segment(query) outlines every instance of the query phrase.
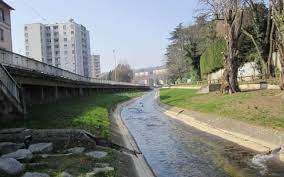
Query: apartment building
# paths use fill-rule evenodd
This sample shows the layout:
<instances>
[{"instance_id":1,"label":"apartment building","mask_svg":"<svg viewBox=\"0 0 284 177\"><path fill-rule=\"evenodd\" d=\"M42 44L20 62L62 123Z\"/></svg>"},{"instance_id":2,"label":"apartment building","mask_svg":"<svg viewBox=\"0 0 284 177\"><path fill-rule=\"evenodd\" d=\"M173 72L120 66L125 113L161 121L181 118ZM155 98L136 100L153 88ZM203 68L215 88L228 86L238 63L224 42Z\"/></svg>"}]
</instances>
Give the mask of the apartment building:
<instances>
[{"instance_id":1,"label":"apartment building","mask_svg":"<svg viewBox=\"0 0 284 177\"><path fill-rule=\"evenodd\" d=\"M4 2L5 1L0 0L0 48L10 51L12 51L12 43L11 26L11 10L14 10L11 6Z\"/></svg>"},{"instance_id":2,"label":"apartment building","mask_svg":"<svg viewBox=\"0 0 284 177\"><path fill-rule=\"evenodd\" d=\"M92 55L91 58L91 65L90 63L91 67L90 66L91 70L90 68L91 76L91 77L95 78L99 78L101 74L100 59L100 55Z\"/></svg>"},{"instance_id":3,"label":"apartment building","mask_svg":"<svg viewBox=\"0 0 284 177\"><path fill-rule=\"evenodd\" d=\"M166 84L167 80L167 71L166 66L160 66L156 67L152 67L140 69L135 70L134 73L133 83L140 84L149 85L153 86L162 85Z\"/></svg>"},{"instance_id":4,"label":"apartment building","mask_svg":"<svg viewBox=\"0 0 284 177\"><path fill-rule=\"evenodd\" d=\"M82 25L78 24L72 19L65 23L45 24L37 23L29 24L25 25L24 29L25 33L25 44L26 56L69 71L85 76L90 76L90 63L91 59L90 44L90 40L89 31Z\"/></svg>"}]
</instances>

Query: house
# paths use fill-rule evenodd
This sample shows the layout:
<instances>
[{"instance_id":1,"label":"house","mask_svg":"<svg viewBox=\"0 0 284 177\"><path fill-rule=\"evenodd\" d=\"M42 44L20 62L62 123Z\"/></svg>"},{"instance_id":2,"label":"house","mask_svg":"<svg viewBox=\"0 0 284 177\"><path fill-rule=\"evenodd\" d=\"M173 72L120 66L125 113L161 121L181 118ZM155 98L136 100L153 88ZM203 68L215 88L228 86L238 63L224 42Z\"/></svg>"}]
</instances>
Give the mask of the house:
<instances>
[{"instance_id":1,"label":"house","mask_svg":"<svg viewBox=\"0 0 284 177\"><path fill-rule=\"evenodd\" d=\"M4 2L5 1L0 0L0 48L10 51L12 51L12 43L11 26L11 10L14 10L11 6Z\"/></svg>"}]
</instances>

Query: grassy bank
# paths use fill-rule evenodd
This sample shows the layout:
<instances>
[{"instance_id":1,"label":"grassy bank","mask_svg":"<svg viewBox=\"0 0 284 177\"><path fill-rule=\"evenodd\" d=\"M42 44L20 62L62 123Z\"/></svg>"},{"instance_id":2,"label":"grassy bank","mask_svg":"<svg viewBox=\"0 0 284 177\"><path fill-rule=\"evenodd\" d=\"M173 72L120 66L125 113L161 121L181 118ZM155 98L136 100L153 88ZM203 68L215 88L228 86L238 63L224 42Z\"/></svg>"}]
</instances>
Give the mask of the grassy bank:
<instances>
[{"instance_id":1,"label":"grassy bank","mask_svg":"<svg viewBox=\"0 0 284 177\"><path fill-rule=\"evenodd\" d=\"M224 95L216 93L202 94L198 94L197 90L183 89L161 89L160 94L161 102L169 105L200 112L209 113L239 120L268 127L280 129L284 129L284 93L280 91L261 91L247 92L239 93L231 95Z\"/></svg>"},{"instance_id":2,"label":"grassy bank","mask_svg":"<svg viewBox=\"0 0 284 177\"><path fill-rule=\"evenodd\" d=\"M17 127L48 129L67 128L84 129L98 136L106 139L110 139L110 124L109 111L117 104L129 100L142 94L141 92L128 92L124 93L107 93L85 97L79 97L67 99L53 103L33 106L30 110L25 120L2 123L0 124L0 128L19 128ZM101 168L105 166L106 163L109 166L114 167L114 171L100 173L94 176L103 177L113 177L120 176L119 172L120 168L119 161L121 154L115 152L113 149L105 147L94 147L86 151L90 151L101 150L109 153L107 156L101 159L90 158L83 153L64 156L52 156L45 158L43 158L36 156L26 165L27 171L40 172L46 173L55 177L62 177L61 172L66 171L74 176L84 176L89 172L93 171L94 168ZM32 166L31 163L46 164L42 166ZM62 154L64 149L62 151L56 153Z\"/></svg>"},{"instance_id":3,"label":"grassy bank","mask_svg":"<svg viewBox=\"0 0 284 177\"><path fill-rule=\"evenodd\" d=\"M138 92L128 92L126 93L106 93L92 96L84 97L80 97L67 99L53 103L33 106L29 112L26 119L22 121L18 121L8 122L4 124L0 124L0 128L14 128L18 127L33 128L75 128L87 130L96 135L108 139L110 134L110 129L109 110L118 103L123 102L142 94Z\"/></svg>"}]
</instances>

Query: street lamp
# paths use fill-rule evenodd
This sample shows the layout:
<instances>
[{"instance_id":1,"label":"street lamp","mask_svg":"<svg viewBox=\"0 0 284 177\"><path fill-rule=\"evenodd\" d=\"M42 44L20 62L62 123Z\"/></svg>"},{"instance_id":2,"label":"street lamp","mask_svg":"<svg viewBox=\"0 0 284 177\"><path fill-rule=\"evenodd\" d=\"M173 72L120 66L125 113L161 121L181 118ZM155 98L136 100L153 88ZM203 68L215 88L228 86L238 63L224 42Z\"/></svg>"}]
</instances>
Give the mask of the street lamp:
<instances>
[{"instance_id":1,"label":"street lamp","mask_svg":"<svg viewBox=\"0 0 284 177\"><path fill-rule=\"evenodd\" d=\"M115 50L113 50L113 56L115 64L114 71L114 79L116 82L117 78L117 74L116 71L117 73L116 69L117 63L116 64L116 59Z\"/></svg>"}]
</instances>

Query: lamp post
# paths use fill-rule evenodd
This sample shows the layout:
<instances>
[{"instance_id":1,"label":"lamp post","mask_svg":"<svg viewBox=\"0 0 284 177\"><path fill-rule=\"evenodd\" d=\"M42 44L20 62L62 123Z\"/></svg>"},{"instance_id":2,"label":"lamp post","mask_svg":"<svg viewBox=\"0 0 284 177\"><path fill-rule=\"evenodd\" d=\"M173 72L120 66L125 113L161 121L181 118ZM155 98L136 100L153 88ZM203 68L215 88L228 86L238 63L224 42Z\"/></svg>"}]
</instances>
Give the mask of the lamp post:
<instances>
[{"instance_id":1,"label":"lamp post","mask_svg":"<svg viewBox=\"0 0 284 177\"><path fill-rule=\"evenodd\" d=\"M117 78L117 74L116 71L117 73L116 69L117 65L116 60L115 50L113 50L113 56L115 64L114 73L114 79L116 82Z\"/></svg>"}]
</instances>

